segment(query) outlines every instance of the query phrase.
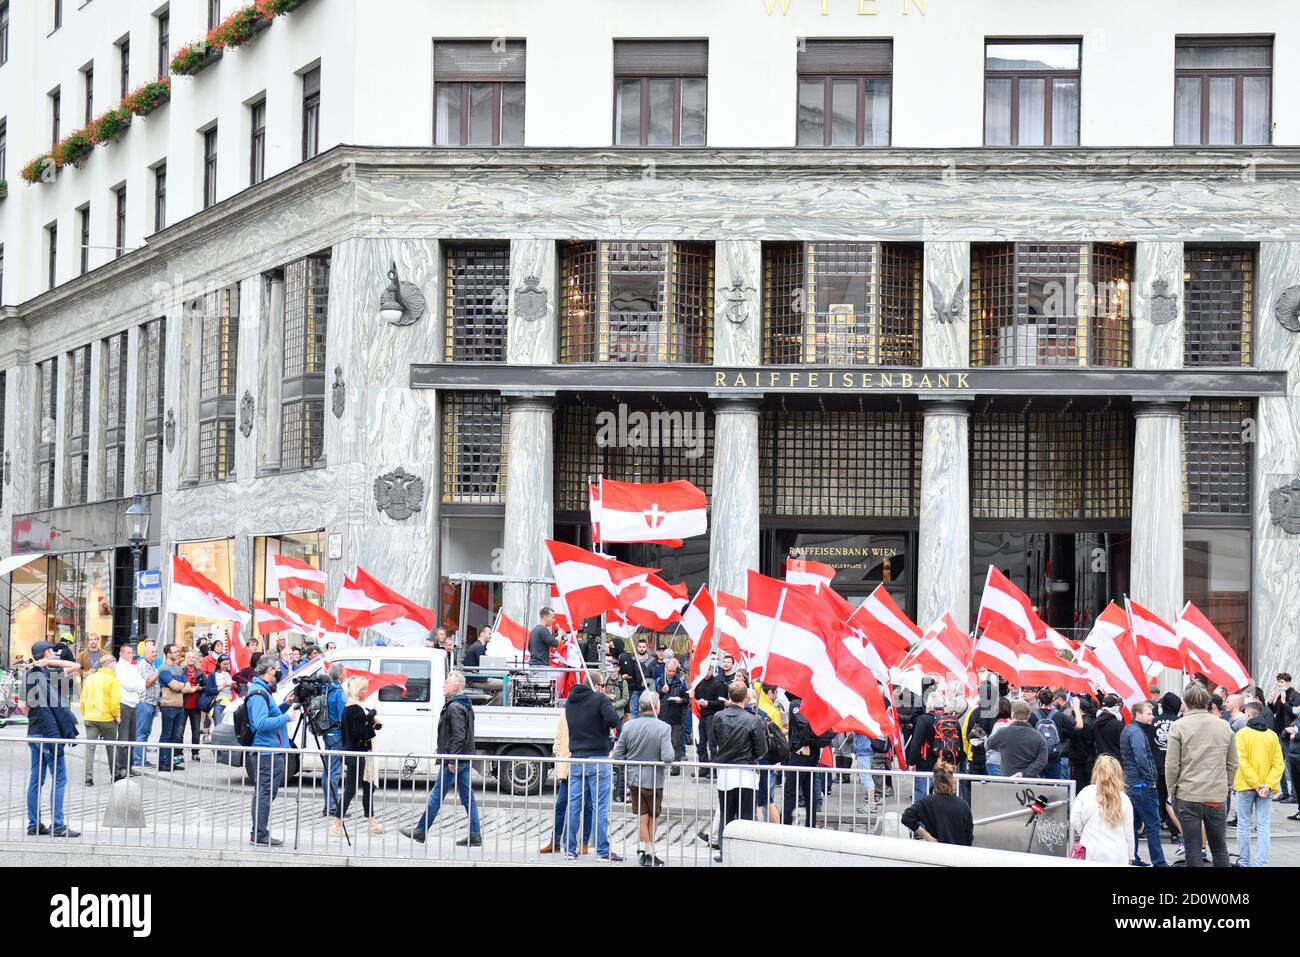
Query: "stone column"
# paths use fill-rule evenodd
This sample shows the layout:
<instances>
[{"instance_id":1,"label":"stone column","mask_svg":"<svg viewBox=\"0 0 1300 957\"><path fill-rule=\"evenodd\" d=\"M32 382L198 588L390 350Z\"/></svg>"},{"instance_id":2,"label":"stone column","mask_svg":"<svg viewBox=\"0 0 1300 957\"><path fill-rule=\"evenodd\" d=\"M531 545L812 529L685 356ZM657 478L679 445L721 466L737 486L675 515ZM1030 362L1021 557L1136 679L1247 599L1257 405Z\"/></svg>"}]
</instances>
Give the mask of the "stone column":
<instances>
[{"instance_id":1,"label":"stone column","mask_svg":"<svg viewBox=\"0 0 1300 957\"><path fill-rule=\"evenodd\" d=\"M1300 333L1286 328L1281 319L1296 325L1295 296L1300 295L1300 242L1262 242L1260 248L1255 297L1254 361L1258 368L1287 371L1287 395L1258 399L1254 435L1256 445L1252 494L1254 511L1251 628L1251 661L1246 662L1257 682L1263 684L1279 671L1293 672L1300 645Z\"/></svg>"},{"instance_id":2,"label":"stone column","mask_svg":"<svg viewBox=\"0 0 1300 957\"><path fill-rule=\"evenodd\" d=\"M926 241L924 249L924 275L922 333L922 365L927 368L964 368L969 365L970 347L970 243L963 241Z\"/></svg>"},{"instance_id":3,"label":"stone column","mask_svg":"<svg viewBox=\"0 0 1300 957\"><path fill-rule=\"evenodd\" d=\"M1177 369L1183 366L1184 330L1183 281L1183 242L1137 242L1136 246L1135 267L1131 294L1133 306L1133 367L1143 369Z\"/></svg>"},{"instance_id":4,"label":"stone column","mask_svg":"<svg viewBox=\"0 0 1300 957\"><path fill-rule=\"evenodd\" d=\"M1135 398L1136 433L1133 476L1130 594L1133 599L1171 624L1183 605L1183 509L1182 410L1186 399L1163 396L1157 399ZM1178 671L1167 669L1161 683L1162 688L1178 688Z\"/></svg>"},{"instance_id":5,"label":"stone column","mask_svg":"<svg viewBox=\"0 0 1300 957\"><path fill-rule=\"evenodd\" d=\"M747 570L760 568L759 433L761 396L757 395L728 395L709 393L714 403L715 419L709 582L713 588L742 596L746 593Z\"/></svg>"},{"instance_id":6,"label":"stone column","mask_svg":"<svg viewBox=\"0 0 1300 957\"><path fill-rule=\"evenodd\" d=\"M950 612L960 628L969 628L971 572L968 434L969 430L969 408L967 403L958 401L923 402L924 430L917 562L918 588L917 624L926 629L946 612Z\"/></svg>"},{"instance_id":7,"label":"stone column","mask_svg":"<svg viewBox=\"0 0 1300 957\"><path fill-rule=\"evenodd\" d=\"M553 461L554 395L531 393L505 396L509 411L509 425L502 572L506 577L539 578L551 577L551 569L544 541L553 537ZM537 610L549 600L549 588L544 585L506 584L502 603L507 614L529 627L534 623Z\"/></svg>"},{"instance_id":8,"label":"stone column","mask_svg":"<svg viewBox=\"0 0 1300 957\"><path fill-rule=\"evenodd\" d=\"M507 355L510 363L530 365L548 365L557 361L558 331L557 255L555 241L540 239L515 239L510 244L510 288L507 295L508 315Z\"/></svg>"},{"instance_id":9,"label":"stone column","mask_svg":"<svg viewBox=\"0 0 1300 957\"><path fill-rule=\"evenodd\" d=\"M758 366L762 360L762 317L760 305L762 266L761 243L747 240L721 240L715 243L715 282L716 304L714 324L714 364L724 366Z\"/></svg>"}]
</instances>

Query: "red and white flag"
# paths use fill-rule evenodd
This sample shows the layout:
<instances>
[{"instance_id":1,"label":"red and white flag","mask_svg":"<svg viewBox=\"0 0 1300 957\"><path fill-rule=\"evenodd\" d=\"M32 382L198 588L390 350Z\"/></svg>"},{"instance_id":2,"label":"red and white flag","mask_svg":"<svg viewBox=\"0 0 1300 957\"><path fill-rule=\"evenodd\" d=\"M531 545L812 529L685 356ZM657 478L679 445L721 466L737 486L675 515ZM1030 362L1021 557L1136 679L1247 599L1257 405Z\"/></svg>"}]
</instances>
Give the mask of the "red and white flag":
<instances>
[{"instance_id":1,"label":"red and white flag","mask_svg":"<svg viewBox=\"0 0 1300 957\"><path fill-rule=\"evenodd\" d=\"M250 616L247 608L229 596L216 584L195 570L188 561L177 555L173 555L171 587L168 596L167 613L188 615L208 619L247 622Z\"/></svg>"},{"instance_id":2,"label":"red and white flag","mask_svg":"<svg viewBox=\"0 0 1300 957\"><path fill-rule=\"evenodd\" d=\"M979 638L975 643L972 664L977 667L982 667L1011 683L1021 684L1019 670L1021 645L1026 643L1022 634L1017 631L1003 618L996 616L990 618Z\"/></svg>"},{"instance_id":3,"label":"red and white flag","mask_svg":"<svg viewBox=\"0 0 1300 957\"><path fill-rule=\"evenodd\" d=\"M259 635L266 636L285 631L292 631L304 634L312 633L310 627L296 616L285 609L254 600L254 619Z\"/></svg>"},{"instance_id":4,"label":"red and white flag","mask_svg":"<svg viewBox=\"0 0 1300 957\"><path fill-rule=\"evenodd\" d=\"M644 582L624 587L620 593L620 610L626 620L632 624L657 632L662 631L669 625L679 620L689 594L685 584L670 585L656 574L649 574Z\"/></svg>"},{"instance_id":5,"label":"red and white flag","mask_svg":"<svg viewBox=\"0 0 1300 957\"><path fill-rule=\"evenodd\" d=\"M679 540L705 534L707 530L707 499L704 492L690 482L682 480L663 483L628 483L602 479L593 499L592 522L599 525L599 542L662 542L666 540Z\"/></svg>"},{"instance_id":6,"label":"red and white flag","mask_svg":"<svg viewBox=\"0 0 1300 957\"><path fill-rule=\"evenodd\" d=\"M378 693L383 687L401 687L404 698L406 696L408 676L404 674L394 673L375 673L362 669L344 668L344 678L360 677L366 680L367 684L366 700Z\"/></svg>"},{"instance_id":7,"label":"red and white flag","mask_svg":"<svg viewBox=\"0 0 1300 957\"><path fill-rule=\"evenodd\" d=\"M308 633L322 639L329 637L346 640L350 638L345 629L340 626L335 617L320 605L290 593L283 593L281 597L286 611L290 612L309 627Z\"/></svg>"},{"instance_id":8,"label":"red and white flag","mask_svg":"<svg viewBox=\"0 0 1300 957\"><path fill-rule=\"evenodd\" d=\"M919 667L922 674L944 679L965 682L970 672L974 647L970 636L958 627L950 613L946 613L924 633L921 643L895 667L900 672Z\"/></svg>"},{"instance_id":9,"label":"red and white flag","mask_svg":"<svg viewBox=\"0 0 1300 957\"><path fill-rule=\"evenodd\" d=\"M292 588L301 588L324 596L327 577L325 572L304 561L280 554L273 553L269 556L271 576L276 583L278 592L282 594Z\"/></svg>"},{"instance_id":10,"label":"red and white flag","mask_svg":"<svg viewBox=\"0 0 1300 957\"><path fill-rule=\"evenodd\" d=\"M782 582L749 570L746 606L749 637L759 636L764 644L764 683L779 686L803 699L802 712L817 733L852 730L873 737L885 737L888 720L875 676L852 656L841 640L847 627L833 619L812 589Z\"/></svg>"},{"instance_id":11,"label":"red and white flag","mask_svg":"<svg viewBox=\"0 0 1300 957\"><path fill-rule=\"evenodd\" d=\"M582 682L582 675L585 671L585 664L576 635L566 634L560 636L558 645L550 654L550 664L557 668L568 669L559 676L557 683L557 695L561 698L566 698L573 687Z\"/></svg>"},{"instance_id":12,"label":"red and white flag","mask_svg":"<svg viewBox=\"0 0 1300 957\"><path fill-rule=\"evenodd\" d=\"M411 646L419 646L438 625L437 614L432 610L421 606L381 583L358 566L353 577L344 579L337 605L337 623L345 628L371 628L396 644Z\"/></svg>"},{"instance_id":13,"label":"red and white flag","mask_svg":"<svg viewBox=\"0 0 1300 957\"><path fill-rule=\"evenodd\" d=\"M620 607L620 593L624 587L644 581L653 571L624 563L615 559L565 543L547 540L545 544L552 564L556 587L566 604L570 623L577 623Z\"/></svg>"},{"instance_id":14,"label":"red and white flag","mask_svg":"<svg viewBox=\"0 0 1300 957\"><path fill-rule=\"evenodd\" d=\"M1198 670L1217 684L1226 687L1232 692L1240 691L1252 682L1249 673L1229 644L1209 620L1190 600L1182 610L1176 622L1177 633L1184 643L1184 648L1190 671Z\"/></svg>"},{"instance_id":15,"label":"red and white flag","mask_svg":"<svg viewBox=\"0 0 1300 957\"><path fill-rule=\"evenodd\" d=\"M230 623L229 630L228 654L230 658L230 669L232 673L251 667L251 653L244 641L242 635L241 622L235 621Z\"/></svg>"},{"instance_id":16,"label":"red and white flag","mask_svg":"<svg viewBox=\"0 0 1300 957\"><path fill-rule=\"evenodd\" d=\"M906 656L913 645L924 637L922 630L904 613L883 585L879 585L863 603L854 610L847 620L848 624L874 652L886 669L893 667Z\"/></svg>"},{"instance_id":17,"label":"red and white flag","mask_svg":"<svg viewBox=\"0 0 1300 957\"><path fill-rule=\"evenodd\" d=\"M823 585L829 586L835 577L835 569L828 565L814 561L796 558L787 558L785 565L785 581L791 584L819 587Z\"/></svg>"},{"instance_id":18,"label":"red and white flag","mask_svg":"<svg viewBox=\"0 0 1300 957\"><path fill-rule=\"evenodd\" d=\"M696 686L704 677L712 657L716 610L714 601L706 586L701 587L681 617L682 628L690 638L692 643L692 652L688 677L689 688L693 691Z\"/></svg>"},{"instance_id":19,"label":"red and white flag","mask_svg":"<svg viewBox=\"0 0 1300 957\"><path fill-rule=\"evenodd\" d=\"M1080 665L1062 658L1054 648L1044 643L1023 641L1020 648L1017 683L1023 687L1062 687L1077 693L1090 693L1093 689L1092 679L1088 670Z\"/></svg>"},{"instance_id":20,"label":"red and white flag","mask_svg":"<svg viewBox=\"0 0 1300 957\"><path fill-rule=\"evenodd\" d=\"M1082 650L1079 663L1089 674L1096 687L1118 696L1129 706L1148 699L1146 677L1132 632L1126 629L1090 644L1092 634ZM1104 632L1109 631L1113 623L1110 619L1104 623L1099 619L1093 630L1094 634L1101 628ZM1112 603L1107 610L1118 607Z\"/></svg>"},{"instance_id":21,"label":"red and white flag","mask_svg":"<svg viewBox=\"0 0 1300 957\"><path fill-rule=\"evenodd\" d=\"M504 614L504 611L499 611L484 653L488 656L507 660L518 661L524 660L528 641L528 630Z\"/></svg>"},{"instance_id":22,"label":"red and white flag","mask_svg":"<svg viewBox=\"0 0 1300 957\"><path fill-rule=\"evenodd\" d=\"M1186 669L1181 639L1173 628L1152 612L1126 597L1129 625L1136 642L1139 654L1166 667L1181 670Z\"/></svg>"},{"instance_id":23,"label":"red and white flag","mask_svg":"<svg viewBox=\"0 0 1300 957\"><path fill-rule=\"evenodd\" d=\"M598 546L602 541L601 522L602 506L599 484L589 482L589 507L591 519L593 541ZM645 544L656 544L679 549L683 544L682 538L649 539Z\"/></svg>"},{"instance_id":24,"label":"red and white flag","mask_svg":"<svg viewBox=\"0 0 1300 957\"><path fill-rule=\"evenodd\" d=\"M1002 620L1016 633L1031 641L1045 639L1048 628L1035 611L1029 597L998 569L989 565L977 617L977 627L988 628L990 622L996 619Z\"/></svg>"},{"instance_id":25,"label":"red and white flag","mask_svg":"<svg viewBox=\"0 0 1300 957\"><path fill-rule=\"evenodd\" d=\"M569 615L567 604L554 583L550 587L550 606L554 614L554 625L560 634L570 633L576 630Z\"/></svg>"},{"instance_id":26,"label":"red and white flag","mask_svg":"<svg viewBox=\"0 0 1300 957\"><path fill-rule=\"evenodd\" d=\"M730 655L734 661L750 670L742 651L742 644L747 631L747 620L744 600L737 596L719 591L716 597L716 622L718 650L720 654Z\"/></svg>"},{"instance_id":27,"label":"red and white flag","mask_svg":"<svg viewBox=\"0 0 1300 957\"><path fill-rule=\"evenodd\" d=\"M1084 646L1090 648L1097 646L1130 631L1128 614L1112 600L1097 618L1089 634L1084 641Z\"/></svg>"}]
</instances>

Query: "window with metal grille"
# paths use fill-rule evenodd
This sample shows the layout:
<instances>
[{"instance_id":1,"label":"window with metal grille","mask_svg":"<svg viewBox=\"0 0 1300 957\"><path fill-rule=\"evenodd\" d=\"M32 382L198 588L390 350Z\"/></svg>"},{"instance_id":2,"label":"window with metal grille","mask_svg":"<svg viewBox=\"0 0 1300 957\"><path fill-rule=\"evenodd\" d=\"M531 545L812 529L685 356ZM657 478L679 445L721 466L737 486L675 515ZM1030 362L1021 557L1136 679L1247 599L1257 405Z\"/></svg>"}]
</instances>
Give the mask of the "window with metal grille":
<instances>
[{"instance_id":1,"label":"window with metal grille","mask_svg":"<svg viewBox=\"0 0 1300 957\"><path fill-rule=\"evenodd\" d=\"M971 417L971 498L973 519L1021 519L1126 518L1130 515L1132 490L1133 426L1130 413L1122 409L1030 411L1005 411L989 409Z\"/></svg>"},{"instance_id":2,"label":"window with metal grille","mask_svg":"<svg viewBox=\"0 0 1300 957\"><path fill-rule=\"evenodd\" d=\"M238 300L236 291L226 288L209 294L202 299L199 416L199 482L224 481L231 477L234 465L235 394L238 339Z\"/></svg>"},{"instance_id":3,"label":"window with metal grille","mask_svg":"<svg viewBox=\"0 0 1300 957\"><path fill-rule=\"evenodd\" d=\"M125 496L125 447L127 392L127 333L123 332L103 341L105 370L104 411L105 438L104 443L104 499L117 499Z\"/></svg>"},{"instance_id":4,"label":"window with metal grille","mask_svg":"<svg viewBox=\"0 0 1300 957\"><path fill-rule=\"evenodd\" d=\"M75 349L67 355L71 379L69 394L70 405L67 430L67 504L82 504L87 501L88 491L90 427L90 345Z\"/></svg>"},{"instance_id":5,"label":"window with metal grille","mask_svg":"<svg viewBox=\"0 0 1300 957\"><path fill-rule=\"evenodd\" d=\"M526 46L523 40L505 41L437 41L434 45L435 100L434 143L440 146L522 146L524 141L524 119Z\"/></svg>"},{"instance_id":6,"label":"window with metal grille","mask_svg":"<svg viewBox=\"0 0 1300 957\"><path fill-rule=\"evenodd\" d=\"M767 410L762 415L760 439L760 506L763 514L784 516L915 517L919 512L922 436L920 416L910 411L858 409L854 410Z\"/></svg>"},{"instance_id":7,"label":"window with metal grille","mask_svg":"<svg viewBox=\"0 0 1300 957\"><path fill-rule=\"evenodd\" d=\"M285 301L283 375L281 390L281 471L289 471L322 465L324 430L325 355L328 321L328 292L330 261L329 255L317 255L288 264L285 268Z\"/></svg>"},{"instance_id":8,"label":"window with metal grille","mask_svg":"<svg viewBox=\"0 0 1300 957\"><path fill-rule=\"evenodd\" d=\"M40 429L37 449L36 488L35 502L37 510L52 508L55 502L54 487L58 397L58 362L56 357L38 364L40 419Z\"/></svg>"},{"instance_id":9,"label":"window with metal grille","mask_svg":"<svg viewBox=\"0 0 1300 957\"><path fill-rule=\"evenodd\" d=\"M615 40L614 45L614 144L628 146L704 146L706 142L708 43L702 40Z\"/></svg>"},{"instance_id":10,"label":"window with metal grille","mask_svg":"<svg viewBox=\"0 0 1300 957\"><path fill-rule=\"evenodd\" d=\"M510 282L510 255L508 245L454 245L446 248L446 359L453 362L476 361L505 362L507 357L508 294Z\"/></svg>"},{"instance_id":11,"label":"window with metal grille","mask_svg":"<svg viewBox=\"0 0 1300 957\"><path fill-rule=\"evenodd\" d=\"M765 362L772 364L893 365L919 365L920 353L922 254L917 246L875 243L768 244L764 249Z\"/></svg>"},{"instance_id":12,"label":"window with metal grille","mask_svg":"<svg viewBox=\"0 0 1300 957\"><path fill-rule=\"evenodd\" d=\"M713 292L714 250L712 243L624 242L583 242L565 244L561 252L562 279L560 353L562 362L622 362L646 364L707 364L712 361L714 297Z\"/></svg>"},{"instance_id":13,"label":"window with metal grille","mask_svg":"<svg viewBox=\"0 0 1300 957\"><path fill-rule=\"evenodd\" d=\"M1222 366L1249 365L1252 360L1252 328L1255 249L1246 247L1187 244L1184 248L1184 366Z\"/></svg>"},{"instance_id":14,"label":"window with metal grille","mask_svg":"<svg viewBox=\"0 0 1300 957\"><path fill-rule=\"evenodd\" d=\"M1227 514L1250 515L1252 457L1247 428L1254 411L1251 400L1192 399L1183 412L1183 453L1185 465L1184 512L1192 514Z\"/></svg>"},{"instance_id":15,"label":"window with metal grille","mask_svg":"<svg viewBox=\"0 0 1300 957\"><path fill-rule=\"evenodd\" d=\"M1072 146L1079 143L1080 41L991 40L986 42L985 107L985 146L1032 146L1041 145Z\"/></svg>"},{"instance_id":16,"label":"window with metal grille","mask_svg":"<svg viewBox=\"0 0 1300 957\"><path fill-rule=\"evenodd\" d=\"M1174 141L1176 145L1265 145L1271 142L1271 96L1273 37L1215 37L1178 38L1175 51L1175 122Z\"/></svg>"},{"instance_id":17,"label":"window with metal grille","mask_svg":"<svg viewBox=\"0 0 1300 957\"><path fill-rule=\"evenodd\" d=\"M164 444L163 440L165 389L164 367L165 355L166 319L160 318L147 323L142 329L140 352L140 376L143 381L142 412L143 470L137 484L141 494L154 494L161 490Z\"/></svg>"},{"instance_id":18,"label":"window with metal grille","mask_svg":"<svg viewBox=\"0 0 1300 957\"><path fill-rule=\"evenodd\" d=\"M506 466L509 435L509 409L501 396L495 393L443 392L443 455L442 502L463 504L504 504L506 490Z\"/></svg>"},{"instance_id":19,"label":"window with metal grille","mask_svg":"<svg viewBox=\"0 0 1300 957\"><path fill-rule=\"evenodd\" d=\"M971 364L975 366L1022 366L1049 365L1127 367L1130 362L1130 296L1131 256L1127 247L1111 244L998 243L973 246L971 256L972 284Z\"/></svg>"},{"instance_id":20,"label":"window with metal grille","mask_svg":"<svg viewBox=\"0 0 1300 957\"><path fill-rule=\"evenodd\" d=\"M686 479L708 493L712 489L714 425L713 411L695 403L672 408L646 403L634 405L612 397L602 405L584 401L563 405L556 411L555 510L588 510L588 480L600 475L618 481L653 483Z\"/></svg>"},{"instance_id":21,"label":"window with metal grille","mask_svg":"<svg viewBox=\"0 0 1300 957\"><path fill-rule=\"evenodd\" d=\"M797 145L802 146L889 146L890 140L892 41L839 39L825 40L805 40L798 54Z\"/></svg>"}]
</instances>

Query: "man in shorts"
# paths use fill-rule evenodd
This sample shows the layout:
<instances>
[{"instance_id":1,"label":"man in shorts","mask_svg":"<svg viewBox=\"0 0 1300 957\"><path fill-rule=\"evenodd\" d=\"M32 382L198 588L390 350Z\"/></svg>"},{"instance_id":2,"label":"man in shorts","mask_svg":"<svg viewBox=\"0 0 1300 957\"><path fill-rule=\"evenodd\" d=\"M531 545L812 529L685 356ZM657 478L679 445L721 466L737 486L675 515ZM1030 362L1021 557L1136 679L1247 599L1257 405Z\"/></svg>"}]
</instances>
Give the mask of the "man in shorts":
<instances>
[{"instance_id":1,"label":"man in shorts","mask_svg":"<svg viewBox=\"0 0 1300 957\"><path fill-rule=\"evenodd\" d=\"M655 825L663 810L663 791L667 769L675 759L670 725L655 716L659 706L658 693L648 690L640 694L639 715L624 725L612 754L613 761L627 761L626 778L630 803L638 817L639 829L638 851L640 866L664 866L664 861L654 855Z\"/></svg>"}]
</instances>

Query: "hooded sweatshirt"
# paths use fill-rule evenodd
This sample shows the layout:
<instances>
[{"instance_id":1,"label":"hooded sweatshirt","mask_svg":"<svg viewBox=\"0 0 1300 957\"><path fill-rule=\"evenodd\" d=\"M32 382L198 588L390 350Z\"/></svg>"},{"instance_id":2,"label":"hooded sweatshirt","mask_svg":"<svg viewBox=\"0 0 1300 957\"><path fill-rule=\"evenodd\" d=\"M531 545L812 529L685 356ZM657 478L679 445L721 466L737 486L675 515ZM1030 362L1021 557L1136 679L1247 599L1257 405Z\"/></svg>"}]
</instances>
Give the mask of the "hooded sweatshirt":
<instances>
[{"instance_id":1,"label":"hooded sweatshirt","mask_svg":"<svg viewBox=\"0 0 1300 957\"><path fill-rule=\"evenodd\" d=\"M1238 758L1238 765L1234 781L1234 791L1251 791L1265 783L1275 795L1279 792L1284 766L1282 751L1277 735L1271 728L1271 722L1261 716L1249 719L1245 727L1236 733L1235 741Z\"/></svg>"},{"instance_id":2,"label":"hooded sweatshirt","mask_svg":"<svg viewBox=\"0 0 1300 957\"><path fill-rule=\"evenodd\" d=\"M1150 727L1153 741L1157 772L1163 777L1170 727L1178 717L1181 706L1181 698L1175 692L1166 692L1159 700L1160 706Z\"/></svg>"},{"instance_id":3,"label":"hooded sweatshirt","mask_svg":"<svg viewBox=\"0 0 1300 957\"><path fill-rule=\"evenodd\" d=\"M610 754L610 732L619 726L619 717L607 695L594 691L586 684L575 687L569 694L565 708L565 717L569 734L569 748L571 757L604 757Z\"/></svg>"}]
</instances>

